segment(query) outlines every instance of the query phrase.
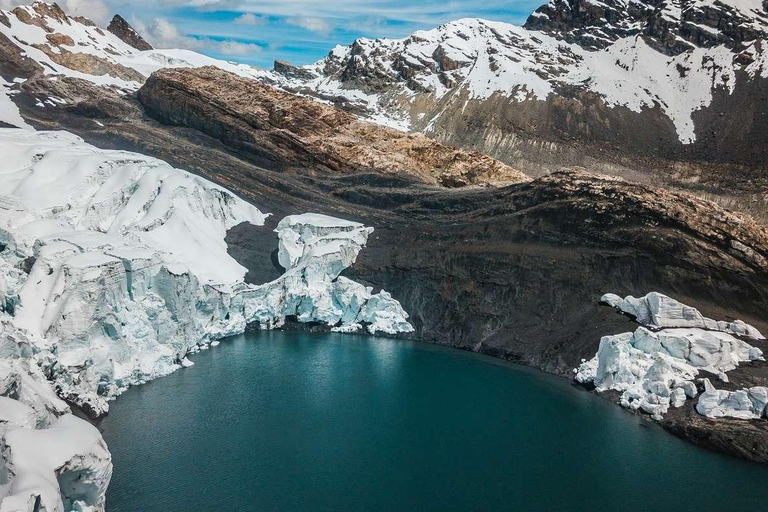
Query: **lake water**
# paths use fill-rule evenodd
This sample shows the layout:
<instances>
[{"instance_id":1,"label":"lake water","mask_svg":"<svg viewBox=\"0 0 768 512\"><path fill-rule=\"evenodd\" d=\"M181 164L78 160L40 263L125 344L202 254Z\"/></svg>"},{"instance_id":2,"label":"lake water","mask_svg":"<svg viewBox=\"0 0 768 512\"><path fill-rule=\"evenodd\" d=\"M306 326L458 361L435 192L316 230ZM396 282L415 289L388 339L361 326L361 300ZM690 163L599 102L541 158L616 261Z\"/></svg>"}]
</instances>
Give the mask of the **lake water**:
<instances>
[{"instance_id":1,"label":"lake water","mask_svg":"<svg viewBox=\"0 0 768 512\"><path fill-rule=\"evenodd\" d=\"M562 379L469 353L417 343L349 335L265 332L236 337L193 357L196 366L128 391L115 402L101 426L116 468L107 496L109 512L241 511L378 511L607 510L765 510L768 505L768 468L705 451L680 440Z\"/></svg>"}]
</instances>

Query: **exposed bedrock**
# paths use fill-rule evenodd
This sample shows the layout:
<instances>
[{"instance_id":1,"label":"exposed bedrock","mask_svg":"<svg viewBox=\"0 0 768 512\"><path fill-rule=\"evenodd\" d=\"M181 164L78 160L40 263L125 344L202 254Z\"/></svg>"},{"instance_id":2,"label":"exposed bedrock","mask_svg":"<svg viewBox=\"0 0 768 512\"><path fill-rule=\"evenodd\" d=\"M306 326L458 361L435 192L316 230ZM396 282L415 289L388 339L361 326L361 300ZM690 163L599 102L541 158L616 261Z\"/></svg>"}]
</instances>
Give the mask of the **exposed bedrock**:
<instances>
[{"instance_id":1,"label":"exposed bedrock","mask_svg":"<svg viewBox=\"0 0 768 512\"><path fill-rule=\"evenodd\" d=\"M150 44L146 42L140 34L121 16L116 14L111 21L107 28L107 30L115 35L123 41L138 50L143 51L152 50L153 48Z\"/></svg>"},{"instance_id":2,"label":"exposed bedrock","mask_svg":"<svg viewBox=\"0 0 768 512\"><path fill-rule=\"evenodd\" d=\"M613 334L630 320L597 305L605 290L638 296L657 290L698 308L707 316L726 320L738 317L766 332L760 319L768 314L768 233L753 221L693 196L581 172L560 172L530 182L498 188L448 188L431 185L430 178L391 164L407 158L426 169L436 157L397 145L389 146L389 154L364 168L314 165L328 157L327 145L294 143L302 112L289 109L304 103L288 103L278 122L263 121L256 107L275 102L275 91L207 68L200 70L166 70L156 74L140 92L141 103L166 126L146 116L141 106L114 96L87 96L88 87L78 87L79 97L59 108L29 110L37 116L29 121L46 128L63 127L74 131L97 145L141 151L224 184L275 216L265 222L272 229L283 216L312 210L377 226L355 266L343 273L392 292L410 315L419 336L435 342L488 352L563 373L570 371L582 357L594 355L601 335ZM268 229L251 235L243 225L230 232L230 250L250 271L248 281L263 283L275 277L275 236ZM180 85L217 73L228 78L227 87L204 87L195 94L177 95ZM24 83L27 88L68 94L67 80ZM314 121L324 132L337 134L338 125L322 123L345 114L323 106L323 117ZM367 140L351 138L344 150L346 155L364 152ZM247 97L252 110L235 109L230 99ZM263 140L269 159L248 149ZM101 127L90 120L92 109L99 110ZM435 150L450 153L455 150L438 145ZM226 130L235 126L238 136Z\"/></svg>"},{"instance_id":3,"label":"exposed bedrock","mask_svg":"<svg viewBox=\"0 0 768 512\"><path fill-rule=\"evenodd\" d=\"M528 180L525 175L498 161L476 152L468 152L444 146L421 134L411 134L359 120L349 113L245 79L213 67L204 67L192 70L166 69L153 73L139 92L138 98L148 114L162 123L196 128L237 150L256 164L286 170L301 168L316 174L331 173L345 174L369 170L411 176L426 183L454 186L492 182L516 182Z\"/></svg>"}]
</instances>

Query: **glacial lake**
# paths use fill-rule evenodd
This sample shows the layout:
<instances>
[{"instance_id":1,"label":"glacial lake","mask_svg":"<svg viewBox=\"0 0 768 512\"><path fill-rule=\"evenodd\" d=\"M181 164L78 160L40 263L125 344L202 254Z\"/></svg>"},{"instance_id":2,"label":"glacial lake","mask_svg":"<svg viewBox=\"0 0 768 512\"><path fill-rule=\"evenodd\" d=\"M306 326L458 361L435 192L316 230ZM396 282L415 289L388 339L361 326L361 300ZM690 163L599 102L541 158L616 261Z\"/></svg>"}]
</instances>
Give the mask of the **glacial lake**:
<instances>
[{"instance_id":1,"label":"glacial lake","mask_svg":"<svg viewBox=\"0 0 768 512\"><path fill-rule=\"evenodd\" d=\"M768 467L722 456L688 444L562 379L478 355L426 344L359 336L278 332L259 332L222 341L221 345L191 357L195 366L130 390L115 401L100 427L113 455L114 475L107 494L107 512L264 511L396 511L743 510L765 510L768 499Z\"/></svg>"}]
</instances>

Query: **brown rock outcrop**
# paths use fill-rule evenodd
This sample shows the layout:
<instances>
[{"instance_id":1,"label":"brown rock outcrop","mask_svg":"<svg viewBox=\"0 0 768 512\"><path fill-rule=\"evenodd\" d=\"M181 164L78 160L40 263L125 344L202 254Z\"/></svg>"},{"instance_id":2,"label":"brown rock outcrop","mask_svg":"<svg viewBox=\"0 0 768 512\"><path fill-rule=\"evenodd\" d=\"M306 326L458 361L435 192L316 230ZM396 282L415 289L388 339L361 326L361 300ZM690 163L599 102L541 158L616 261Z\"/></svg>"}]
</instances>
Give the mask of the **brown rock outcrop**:
<instances>
[{"instance_id":1,"label":"brown rock outcrop","mask_svg":"<svg viewBox=\"0 0 768 512\"><path fill-rule=\"evenodd\" d=\"M57 46L65 45L68 46L74 46L75 44L72 38L64 34L56 33L46 33L46 38L52 45Z\"/></svg>"},{"instance_id":2,"label":"brown rock outcrop","mask_svg":"<svg viewBox=\"0 0 768 512\"><path fill-rule=\"evenodd\" d=\"M63 48L59 47L59 52L53 52L50 46L43 44L35 44L34 47L40 50L44 53L55 63L73 70L92 75L100 76L107 75L128 81L143 82L145 77L135 70L88 53L79 53L71 52Z\"/></svg>"},{"instance_id":3,"label":"brown rock outcrop","mask_svg":"<svg viewBox=\"0 0 768 512\"><path fill-rule=\"evenodd\" d=\"M495 183L513 183L528 180L525 175L504 164L484 155L445 146L421 134L410 134L363 121L340 109L290 94L212 67L193 69L164 69L153 74L139 92L138 98L149 114L164 123L195 127L244 152L259 165L286 170L301 168L303 172L322 173L347 173L371 171L410 175L425 183L453 186Z\"/></svg>"}]
</instances>

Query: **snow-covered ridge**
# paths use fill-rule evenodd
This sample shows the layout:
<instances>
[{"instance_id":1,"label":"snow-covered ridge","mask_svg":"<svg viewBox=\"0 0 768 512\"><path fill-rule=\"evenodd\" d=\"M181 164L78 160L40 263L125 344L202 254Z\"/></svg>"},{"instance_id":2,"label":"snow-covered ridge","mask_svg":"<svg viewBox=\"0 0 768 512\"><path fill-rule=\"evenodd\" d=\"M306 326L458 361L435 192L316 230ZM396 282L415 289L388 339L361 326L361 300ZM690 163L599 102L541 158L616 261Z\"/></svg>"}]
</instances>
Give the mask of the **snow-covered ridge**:
<instances>
[{"instance_id":1,"label":"snow-covered ridge","mask_svg":"<svg viewBox=\"0 0 768 512\"><path fill-rule=\"evenodd\" d=\"M737 48L741 43L764 36L768 29L768 18L765 6L760 0L634 0L630 2L626 0L552 0L540 7L526 20L525 27L534 30L540 30L589 49L603 49L620 38L641 34L664 53L675 55L697 47L709 47L720 45Z\"/></svg>"},{"instance_id":2,"label":"snow-covered ridge","mask_svg":"<svg viewBox=\"0 0 768 512\"><path fill-rule=\"evenodd\" d=\"M431 30L419 31L404 39L359 39L349 47L337 46L321 61L288 73L262 71L250 66L214 59L191 51L174 49L138 51L114 35L83 20L62 15L50 16L51 7L44 3L0 12L0 30L24 55L39 63L44 74L76 77L123 91L135 91L152 72L165 67L196 67L210 65L250 78L328 99L342 97L364 111L373 121L403 129L422 129L429 133L443 115L454 115L457 106L445 104L443 100L466 102L502 95L515 101L546 100L566 86L598 94L609 107L625 107L637 113L658 107L672 121L683 144L696 141L693 113L710 105L717 89L733 94L737 71L768 77L768 45L763 37L747 41L737 51L725 44L702 47L693 46L678 54L667 56L634 29L595 50L562 39L560 35L482 19L459 19ZM757 2L721 2L717 0L699 0L686 9L731 9L753 21L758 35L768 30L768 15L761 16ZM21 127L15 109L3 109L0 120ZM682 7L673 3L664 6L672 23ZM8 102L4 84L0 82L0 102ZM43 109L51 98L38 98ZM18 77L5 77L8 84Z\"/></svg>"},{"instance_id":3,"label":"snow-covered ridge","mask_svg":"<svg viewBox=\"0 0 768 512\"><path fill-rule=\"evenodd\" d=\"M239 75L256 78L263 76L263 72L251 66L214 59L192 51L173 49L157 49L140 51L129 45L113 34L95 25L87 19L71 17L62 12L57 12L52 4L38 3L0 12L9 25L0 22L0 32L7 37L30 58L42 65L45 74L70 76L87 80L100 85L111 86L126 90L136 90L152 72L165 67L195 67L207 65L214 65ZM58 57L68 53L82 56L89 55L114 66L84 71L78 69L78 65L68 64L68 60ZM136 72L132 74L120 71L120 66Z\"/></svg>"},{"instance_id":4,"label":"snow-covered ridge","mask_svg":"<svg viewBox=\"0 0 768 512\"><path fill-rule=\"evenodd\" d=\"M98 85L126 92L136 91L151 73L165 67L196 67L212 65L244 77L257 79L267 76L266 72L247 65L215 59L189 50L173 49L156 49L140 51L126 43L110 32L95 25L87 19L68 16L54 5L39 2L32 5L20 6L12 10L0 10L0 36L4 36L22 55L38 64L39 72L52 76L63 76L83 79ZM29 76L6 76L0 80L0 121L19 127L25 127L10 99L9 88L13 81L24 81ZM50 98L39 98L38 106L43 109Z\"/></svg>"},{"instance_id":5,"label":"snow-covered ridge","mask_svg":"<svg viewBox=\"0 0 768 512\"><path fill-rule=\"evenodd\" d=\"M633 410L641 410L660 420L670 407L680 407L689 398L694 398L697 393L695 379L701 370L716 375L724 382L728 382L727 373L743 362L764 360L762 350L736 338L733 334L759 339L764 339L758 330L741 321L719 322L704 317L698 310L657 292L652 292L639 299L630 296L624 299L612 294L605 294L600 301L632 316L642 325L634 331L602 337L596 356L590 360L585 360L574 371L576 381L583 383L592 383L598 392L613 390L621 392L620 405Z\"/></svg>"},{"instance_id":6,"label":"snow-covered ridge","mask_svg":"<svg viewBox=\"0 0 768 512\"><path fill-rule=\"evenodd\" d=\"M428 133L443 114L452 115L455 109L422 110L425 101L437 107L445 97L466 103L471 100L485 100L499 94L517 101L544 100L564 87L574 87L600 95L608 106L624 106L635 112L658 107L670 118L682 143L692 143L696 138L691 114L710 104L715 90L734 92L736 70L743 70L751 75L768 73L766 58L768 44L762 39L752 41L740 51L743 59L753 59L750 64L739 64L736 53L724 45L693 49L672 57L655 49L640 34L623 37L596 51L564 41L553 35L508 24L478 19L461 19L427 31L419 31L404 39L359 39L347 47L337 46L323 59L292 74L273 73L274 80L292 90L310 90L324 98L344 97L351 103L370 112L373 120L387 118L405 128L424 127Z\"/></svg>"},{"instance_id":7,"label":"snow-covered ridge","mask_svg":"<svg viewBox=\"0 0 768 512\"><path fill-rule=\"evenodd\" d=\"M46 510L104 511L104 493L111 474L111 458L97 430L71 415L63 397L98 415L107 411L109 401L128 387L194 364L186 357L225 336L242 333L249 323L265 328L280 327L290 316L301 322L318 322L342 332L368 331L395 334L413 330L401 305L384 290L374 295L370 288L338 275L355 261L373 228L315 213L287 217L278 224L280 262L287 271L273 282L252 286L242 282L246 270L226 253L226 229L243 222L262 226L266 215L221 187L150 157L128 152L100 150L67 133L0 129L0 280L0 440L6 448L0 456L7 477L0 484L0 511L33 510L37 498Z\"/></svg>"}]
</instances>

